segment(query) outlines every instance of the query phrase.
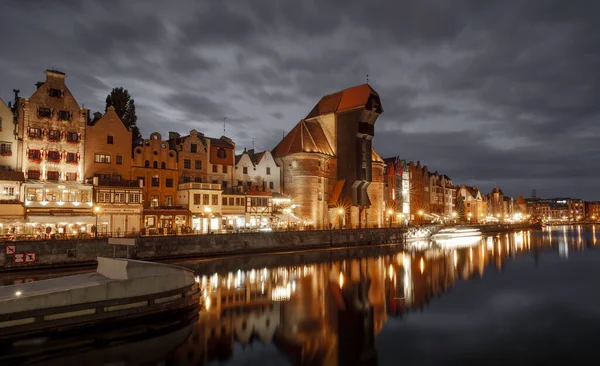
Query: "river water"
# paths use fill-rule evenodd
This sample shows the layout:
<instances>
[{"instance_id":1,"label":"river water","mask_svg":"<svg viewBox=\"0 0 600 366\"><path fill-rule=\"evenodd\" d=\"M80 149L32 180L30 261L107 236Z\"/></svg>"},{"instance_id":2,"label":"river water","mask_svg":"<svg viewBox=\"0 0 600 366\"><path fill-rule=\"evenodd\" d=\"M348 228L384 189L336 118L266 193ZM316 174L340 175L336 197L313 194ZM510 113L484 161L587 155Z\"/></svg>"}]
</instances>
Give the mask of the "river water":
<instances>
[{"instance_id":1,"label":"river water","mask_svg":"<svg viewBox=\"0 0 600 366\"><path fill-rule=\"evenodd\" d=\"M0 347L0 364L93 365L404 365L546 365L595 364L595 348L600 330L600 250L600 226L549 227L543 231L525 231L444 242L442 246L418 242L403 250L398 246L388 246L228 258L178 263L196 271L204 295L199 316L191 321L164 318L150 324L123 325L120 329L92 331L58 339L49 338Z\"/></svg>"}]
</instances>

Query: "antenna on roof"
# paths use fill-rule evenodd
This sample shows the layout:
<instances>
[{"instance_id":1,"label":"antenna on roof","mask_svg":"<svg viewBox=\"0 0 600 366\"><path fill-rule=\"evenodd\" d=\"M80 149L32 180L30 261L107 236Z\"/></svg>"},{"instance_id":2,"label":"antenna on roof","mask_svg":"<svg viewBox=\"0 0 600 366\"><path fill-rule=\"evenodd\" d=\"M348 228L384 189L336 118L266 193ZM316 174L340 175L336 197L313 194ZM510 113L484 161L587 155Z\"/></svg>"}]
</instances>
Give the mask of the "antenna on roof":
<instances>
[{"instance_id":1,"label":"antenna on roof","mask_svg":"<svg viewBox=\"0 0 600 366\"><path fill-rule=\"evenodd\" d=\"M370 75L366 74L366 82L368 85L369 81L369 76Z\"/></svg>"},{"instance_id":2,"label":"antenna on roof","mask_svg":"<svg viewBox=\"0 0 600 366\"><path fill-rule=\"evenodd\" d=\"M282 139L285 138L285 131L286 130L282 129Z\"/></svg>"},{"instance_id":3,"label":"antenna on roof","mask_svg":"<svg viewBox=\"0 0 600 366\"><path fill-rule=\"evenodd\" d=\"M224 117L223 120L223 134L225 135L226 130L226 126L225 121L227 117Z\"/></svg>"}]
</instances>

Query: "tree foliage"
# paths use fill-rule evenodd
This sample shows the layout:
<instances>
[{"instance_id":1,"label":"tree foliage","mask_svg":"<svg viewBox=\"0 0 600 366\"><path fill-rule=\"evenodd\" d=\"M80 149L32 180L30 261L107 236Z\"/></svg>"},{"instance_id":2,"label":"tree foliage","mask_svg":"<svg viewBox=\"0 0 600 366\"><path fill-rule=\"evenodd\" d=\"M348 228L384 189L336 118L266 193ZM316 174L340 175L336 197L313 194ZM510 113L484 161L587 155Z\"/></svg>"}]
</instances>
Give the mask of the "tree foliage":
<instances>
[{"instance_id":1,"label":"tree foliage","mask_svg":"<svg viewBox=\"0 0 600 366\"><path fill-rule=\"evenodd\" d=\"M142 138L140 131L137 125L137 118L134 98L133 100L127 89L121 87L117 88L113 88L109 95L106 98L105 113L111 105L114 107L115 111L126 127L132 131L132 142L135 147L136 142Z\"/></svg>"}]
</instances>

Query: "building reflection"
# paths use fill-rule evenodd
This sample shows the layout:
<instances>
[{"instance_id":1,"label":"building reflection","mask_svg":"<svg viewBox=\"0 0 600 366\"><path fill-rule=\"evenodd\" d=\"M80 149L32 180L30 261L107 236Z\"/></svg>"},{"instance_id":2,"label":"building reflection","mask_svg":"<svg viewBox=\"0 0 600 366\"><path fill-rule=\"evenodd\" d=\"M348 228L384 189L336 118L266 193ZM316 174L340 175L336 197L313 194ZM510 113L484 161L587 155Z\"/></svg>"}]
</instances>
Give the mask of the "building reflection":
<instances>
[{"instance_id":1,"label":"building reflection","mask_svg":"<svg viewBox=\"0 0 600 366\"><path fill-rule=\"evenodd\" d=\"M215 273L198 277L203 293L202 311L190 337L173 354L174 364L199 365L216 360L227 360L233 356L235 343L239 343L243 353L246 346L256 342L275 345L280 353L293 365L349 364L354 365L376 365L377 360L374 344L375 337L389 317L403 317L414 311L421 311L434 299L444 294L459 280L481 278L486 271L502 271L507 261L518 256L531 254L538 262L540 250L549 248L560 253L585 247L580 242L595 242L595 228L591 239L570 229L568 236L565 231L555 229L531 234L527 231L485 237L471 246L443 250L432 245L427 250L407 251L377 257L357 258L300 266L256 269L226 273Z\"/></svg>"}]
</instances>

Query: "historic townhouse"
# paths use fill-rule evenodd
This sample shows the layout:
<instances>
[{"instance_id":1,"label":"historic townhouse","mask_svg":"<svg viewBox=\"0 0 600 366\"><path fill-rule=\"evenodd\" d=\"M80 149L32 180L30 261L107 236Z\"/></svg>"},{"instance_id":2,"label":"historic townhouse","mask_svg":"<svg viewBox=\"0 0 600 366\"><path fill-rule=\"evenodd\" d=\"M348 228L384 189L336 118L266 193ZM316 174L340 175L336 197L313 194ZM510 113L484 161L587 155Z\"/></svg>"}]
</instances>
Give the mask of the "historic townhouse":
<instances>
[{"instance_id":1,"label":"historic townhouse","mask_svg":"<svg viewBox=\"0 0 600 366\"><path fill-rule=\"evenodd\" d=\"M393 222L399 225L407 224L410 217L410 176L408 166L406 160L402 160L398 157L384 158L385 166L384 176L386 215L390 216Z\"/></svg>"},{"instance_id":2,"label":"historic townhouse","mask_svg":"<svg viewBox=\"0 0 600 366\"><path fill-rule=\"evenodd\" d=\"M487 203L484 196L479 189L475 186L467 186L463 184L459 187L458 192L458 196L462 197L464 201L465 213L469 222L474 223L479 222L483 222L487 215Z\"/></svg>"},{"instance_id":3,"label":"historic townhouse","mask_svg":"<svg viewBox=\"0 0 600 366\"><path fill-rule=\"evenodd\" d=\"M191 216L190 225L190 230L197 233L215 232L221 229L222 199L222 188L220 184L187 182L179 184L178 193L178 204L189 211Z\"/></svg>"},{"instance_id":4,"label":"historic townhouse","mask_svg":"<svg viewBox=\"0 0 600 366\"><path fill-rule=\"evenodd\" d=\"M6 105L2 99L0 99L0 171L14 171L17 167L17 147L18 125L14 123L13 113L10 108Z\"/></svg>"},{"instance_id":5,"label":"historic townhouse","mask_svg":"<svg viewBox=\"0 0 600 366\"><path fill-rule=\"evenodd\" d=\"M179 176L176 151L171 149L167 141L163 141L159 133L154 132L138 146L134 148L131 177L142 182L144 196L143 201L144 208L142 222L145 229L143 232L149 234L165 234L177 232L189 226L189 219L190 211L176 204L177 198L177 184Z\"/></svg>"},{"instance_id":6,"label":"historic townhouse","mask_svg":"<svg viewBox=\"0 0 600 366\"><path fill-rule=\"evenodd\" d=\"M30 228L36 233L43 232L49 234L71 234L88 232L95 220L92 210L92 187L83 183L84 165L84 143L88 113L86 109L81 108L65 84L66 74L55 70L46 70L46 80L36 84L37 89L29 99L18 98L15 110L18 127L19 144L17 156L17 168L25 174L26 181L22 188L24 203L26 207L27 220L31 223Z\"/></svg>"},{"instance_id":7,"label":"historic townhouse","mask_svg":"<svg viewBox=\"0 0 600 366\"><path fill-rule=\"evenodd\" d=\"M21 195L20 191L25 175L21 172L4 170L0 170L0 238L16 235L25 234L24 227L24 207L21 201Z\"/></svg>"},{"instance_id":8,"label":"historic townhouse","mask_svg":"<svg viewBox=\"0 0 600 366\"><path fill-rule=\"evenodd\" d=\"M380 175L381 196L377 198L369 197L369 186L374 183L372 140L374 133L374 125L382 109L379 95L367 83L324 96L306 117L297 124L272 151L276 162L281 168L282 193L291 197L293 202L297 204L296 213L306 224L318 228L328 228L338 223L340 219L346 227L371 227L383 225L383 161Z\"/></svg>"},{"instance_id":9,"label":"historic townhouse","mask_svg":"<svg viewBox=\"0 0 600 366\"><path fill-rule=\"evenodd\" d=\"M132 132L128 130L115 112L114 107L110 106L105 115L93 120L87 128L85 147L85 175L89 183L93 183L95 207L94 212L98 217L98 232L116 235L133 235L141 230L142 200L142 190L141 181L131 179L132 159Z\"/></svg>"},{"instance_id":10,"label":"historic townhouse","mask_svg":"<svg viewBox=\"0 0 600 366\"><path fill-rule=\"evenodd\" d=\"M209 157L208 162L207 181L208 183L219 184L225 189L233 187L234 183L235 151L235 145L232 140L224 136L218 139L214 138L207 138Z\"/></svg>"},{"instance_id":11,"label":"historic townhouse","mask_svg":"<svg viewBox=\"0 0 600 366\"><path fill-rule=\"evenodd\" d=\"M186 136L181 136L175 132L169 132L169 143L170 149L177 151L177 156L179 175L178 183L199 182L197 183L207 182L208 156L208 144L207 140L202 133L193 130Z\"/></svg>"}]
</instances>

